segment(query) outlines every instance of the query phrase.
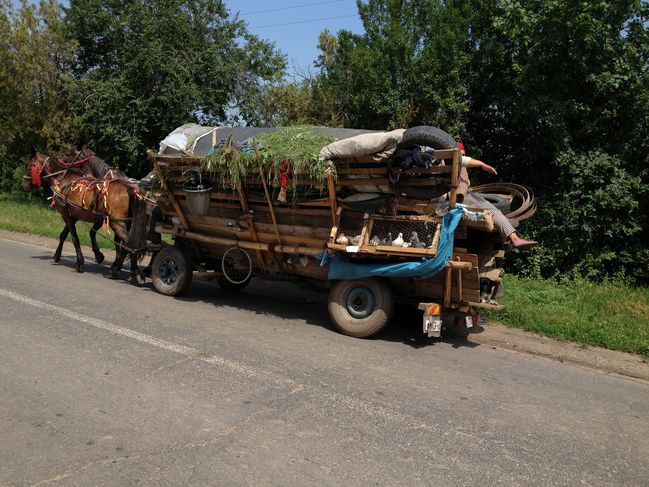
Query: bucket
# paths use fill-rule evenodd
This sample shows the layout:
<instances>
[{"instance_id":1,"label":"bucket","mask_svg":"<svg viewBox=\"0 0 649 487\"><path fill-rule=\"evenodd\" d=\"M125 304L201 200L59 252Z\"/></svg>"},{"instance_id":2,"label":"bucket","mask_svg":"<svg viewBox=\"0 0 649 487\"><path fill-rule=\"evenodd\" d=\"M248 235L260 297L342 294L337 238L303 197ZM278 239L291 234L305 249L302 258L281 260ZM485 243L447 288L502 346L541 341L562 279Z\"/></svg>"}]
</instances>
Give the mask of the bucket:
<instances>
[{"instance_id":1,"label":"bucket","mask_svg":"<svg viewBox=\"0 0 649 487\"><path fill-rule=\"evenodd\" d=\"M193 215L200 216L206 215L209 211L210 203L210 195L211 187L200 189L192 189L184 188L185 193L190 213Z\"/></svg>"}]
</instances>

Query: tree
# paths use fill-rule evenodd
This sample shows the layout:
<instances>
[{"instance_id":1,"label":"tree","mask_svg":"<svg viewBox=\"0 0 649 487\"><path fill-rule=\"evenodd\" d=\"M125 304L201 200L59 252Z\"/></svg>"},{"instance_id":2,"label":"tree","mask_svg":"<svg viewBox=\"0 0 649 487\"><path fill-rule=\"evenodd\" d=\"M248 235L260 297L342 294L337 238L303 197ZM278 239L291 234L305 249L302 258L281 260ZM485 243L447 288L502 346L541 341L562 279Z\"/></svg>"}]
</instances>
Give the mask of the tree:
<instances>
[{"instance_id":1,"label":"tree","mask_svg":"<svg viewBox=\"0 0 649 487\"><path fill-rule=\"evenodd\" d=\"M26 155L33 146L45 151L56 150L65 145L65 141L75 137L78 130L77 120L68 110L68 94L75 82L69 73L73 58L74 46L66 37L62 10L55 0L41 1L37 7L24 0L16 10L10 2L0 1L0 63L0 157L3 161L0 177L0 189L5 190L17 187L14 172L23 172Z\"/></svg>"},{"instance_id":2,"label":"tree","mask_svg":"<svg viewBox=\"0 0 649 487\"><path fill-rule=\"evenodd\" d=\"M497 164L503 174L516 181L532 185L540 198L540 211L526 229L546 240L541 273L546 276L575 269L592 277L624 273L646 280L649 266L649 205L647 194L649 151L649 8L646 2L638 0L570 2L559 0L490 0L475 2L471 33L473 57L470 84L471 109L468 127L477 153Z\"/></svg>"},{"instance_id":3,"label":"tree","mask_svg":"<svg viewBox=\"0 0 649 487\"><path fill-rule=\"evenodd\" d=\"M255 98L265 82L285 72L285 60L273 45L250 34L240 19L231 17L221 0L131 0L127 1L71 0L66 17L71 34L76 37L78 44L76 73L80 81L74 94L74 111L83 119L86 142L113 163L135 175L144 171L143 156L146 148L154 148L169 131L182 124L192 121L212 124L229 120L236 122L252 117Z\"/></svg>"},{"instance_id":4,"label":"tree","mask_svg":"<svg viewBox=\"0 0 649 487\"><path fill-rule=\"evenodd\" d=\"M336 113L346 126L381 129L420 124L438 125L453 133L462 132L468 107L463 71L468 61L465 2L433 0L368 0L368 3L356 2L365 32L359 36L343 29L334 37L325 32L320 37L321 54L317 64L321 70L320 84L331 99L337 100Z\"/></svg>"}]
</instances>

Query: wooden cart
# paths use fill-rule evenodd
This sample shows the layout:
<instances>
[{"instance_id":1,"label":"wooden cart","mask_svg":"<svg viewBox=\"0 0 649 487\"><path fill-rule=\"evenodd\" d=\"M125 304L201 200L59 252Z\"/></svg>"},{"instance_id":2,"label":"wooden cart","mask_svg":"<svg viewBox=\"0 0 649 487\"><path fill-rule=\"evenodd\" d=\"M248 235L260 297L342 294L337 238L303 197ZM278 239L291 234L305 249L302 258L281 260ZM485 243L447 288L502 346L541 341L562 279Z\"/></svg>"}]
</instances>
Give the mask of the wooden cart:
<instances>
[{"instance_id":1,"label":"wooden cart","mask_svg":"<svg viewBox=\"0 0 649 487\"><path fill-rule=\"evenodd\" d=\"M443 327L462 331L475 324L475 308L501 308L495 301L502 292L502 284L494 260L504 253L493 231L493 223L489 211L473 208L474 219L463 219L456 230L454 251L444 270L431 279L390 279L370 278L347 281L328 281L328 264L322 265L324 252L331 256L338 253L355 263L398 263L432 258L436 255L443 209L455 207L460 154L457 149L435 151L434 158L447 164L428 169L418 168L400 170L399 189L381 208L370 209L338 197L341 190L361 183L390 184L381 165L359 161L335 161L336 174L326 174L321 197L309 200L289 199L288 203L278 203L269 175L255 144L258 166L235 184L235 190L207 189L192 191L183 188L184 175L200 162L199 158L185 155L163 155L148 153L160 183L157 204L164 218L156 224L155 231L173 236L174 246L165 246L153 257L152 274L154 286L161 294L178 295L187 290L193 275L215 279L224 289L237 290L246 286L252 277L291 280L310 280L329 292L329 314L337 329L350 336L367 337L380 333L392 316L396 298L417 304L424 312L423 331L430 336L440 336ZM404 196L409 188L427 188L439 184L439 178L446 178L452 188L447 202L436 203ZM417 247L394 246L391 239L405 232L417 232L422 239Z\"/></svg>"}]
</instances>

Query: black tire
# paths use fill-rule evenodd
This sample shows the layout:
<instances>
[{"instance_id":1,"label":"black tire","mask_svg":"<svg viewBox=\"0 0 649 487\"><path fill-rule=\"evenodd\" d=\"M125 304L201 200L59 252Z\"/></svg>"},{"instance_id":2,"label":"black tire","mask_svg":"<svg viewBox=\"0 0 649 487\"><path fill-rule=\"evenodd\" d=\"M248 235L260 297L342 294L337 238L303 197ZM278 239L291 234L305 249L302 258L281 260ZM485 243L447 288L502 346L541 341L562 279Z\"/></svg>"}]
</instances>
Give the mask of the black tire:
<instances>
[{"instance_id":1,"label":"black tire","mask_svg":"<svg viewBox=\"0 0 649 487\"><path fill-rule=\"evenodd\" d=\"M330 289L328 299L328 308L330 317L335 327L342 333L346 335L361 338L371 337L381 332L388 324L393 314L394 308L394 296L387 282L380 279L370 278L349 281L347 280L335 281Z\"/></svg>"},{"instance_id":2,"label":"black tire","mask_svg":"<svg viewBox=\"0 0 649 487\"><path fill-rule=\"evenodd\" d=\"M178 296L183 294L187 289L191 283L193 275L193 268L191 256L182 252L178 247L172 246L166 246L159 252L155 256L152 263L152 280L155 288L160 294L171 296Z\"/></svg>"},{"instance_id":3,"label":"black tire","mask_svg":"<svg viewBox=\"0 0 649 487\"><path fill-rule=\"evenodd\" d=\"M404 133L402 139L399 144L399 148L408 148L414 145L427 146L436 149L452 149L457 148L457 144L454 138L446 132L436 127L430 126L418 126L407 129Z\"/></svg>"},{"instance_id":4,"label":"black tire","mask_svg":"<svg viewBox=\"0 0 649 487\"><path fill-rule=\"evenodd\" d=\"M228 280L223 276L218 276L216 279L217 284L223 289L227 291L233 291L231 292L239 291L247 287L253 277L249 276L244 282L235 284Z\"/></svg>"}]
</instances>

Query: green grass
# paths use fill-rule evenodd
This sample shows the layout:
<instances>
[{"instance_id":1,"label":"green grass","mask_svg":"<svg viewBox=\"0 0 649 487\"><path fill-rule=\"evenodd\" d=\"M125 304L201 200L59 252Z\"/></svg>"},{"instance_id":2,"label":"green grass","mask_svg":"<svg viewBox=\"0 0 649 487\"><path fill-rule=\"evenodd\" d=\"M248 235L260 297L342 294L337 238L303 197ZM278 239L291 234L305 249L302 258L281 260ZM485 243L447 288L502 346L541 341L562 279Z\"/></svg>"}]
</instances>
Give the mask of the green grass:
<instances>
[{"instance_id":1,"label":"green grass","mask_svg":"<svg viewBox=\"0 0 649 487\"><path fill-rule=\"evenodd\" d=\"M509 326L536 332L553 338L612 349L635 353L649 358L649 288L632 288L621 284L607 283L596 284L585 281L576 281L565 283L518 277L507 275L505 281L505 293L501 301L506 307L504 311L489 314L489 318ZM42 235L57 239L63 227L63 221L58 213L37 197L29 198L23 195L0 194L0 228L20 232ZM89 245L88 225L79 223L78 234L84 245ZM98 236L98 243L105 248L113 248L112 243Z\"/></svg>"},{"instance_id":2,"label":"green grass","mask_svg":"<svg viewBox=\"0 0 649 487\"><path fill-rule=\"evenodd\" d=\"M40 235L58 239L64 227L64 222L58 211L49 207L48 203L36 196L29 197L25 195L0 193L0 228L12 231ZM89 232L91 225L84 222L78 222L76 226L78 235L82 245L90 246ZM97 236L97 244L103 248L114 248L111 233L110 240ZM68 242L72 237L68 236Z\"/></svg>"},{"instance_id":3,"label":"green grass","mask_svg":"<svg viewBox=\"0 0 649 487\"><path fill-rule=\"evenodd\" d=\"M516 277L507 275L505 281L505 293L500 302L507 307L504 311L490 314L489 318L512 327L520 328L558 339L639 354L649 359L649 288L632 288L622 284L608 283L593 283L581 280L563 283L552 281Z\"/></svg>"}]
</instances>

